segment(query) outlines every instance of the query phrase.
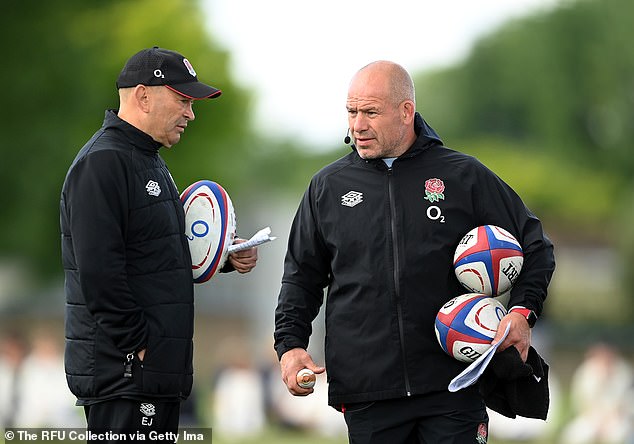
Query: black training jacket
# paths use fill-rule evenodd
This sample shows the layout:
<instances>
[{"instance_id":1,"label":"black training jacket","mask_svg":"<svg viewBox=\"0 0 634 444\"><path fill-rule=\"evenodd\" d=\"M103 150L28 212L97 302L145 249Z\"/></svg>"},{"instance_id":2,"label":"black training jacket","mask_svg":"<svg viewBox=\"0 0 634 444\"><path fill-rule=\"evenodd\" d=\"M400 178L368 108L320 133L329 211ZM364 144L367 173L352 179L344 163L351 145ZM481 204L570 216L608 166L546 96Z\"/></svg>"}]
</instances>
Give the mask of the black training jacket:
<instances>
[{"instance_id":1,"label":"black training jacket","mask_svg":"<svg viewBox=\"0 0 634 444\"><path fill-rule=\"evenodd\" d=\"M81 406L116 397L140 398L183 399L190 393L192 384L193 290L190 254L185 236L184 214L177 189L164 162L158 153L160 145L148 135L120 119L114 111L107 111L103 125L80 151L68 171L61 194L62 261L65 272L66 311L65 316L65 366L68 384ZM143 363L139 362L135 352L147 348Z\"/></svg>"},{"instance_id":2,"label":"black training jacket","mask_svg":"<svg viewBox=\"0 0 634 444\"><path fill-rule=\"evenodd\" d=\"M466 367L444 353L435 337L434 320L439 308L451 298L468 292L457 281L452 266L454 251L461 238L474 227L486 224L498 225L510 231L521 243L525 255L523 269L511 293L509 306L522 305L540 314L554 266L553 246L543 233L540 221L530 212L512 189L476 159L443 146L435 134L417 113L415 124L418 138L414 145L388 168L382 160L363 160L355 151L327 166L314 176L300 204L291 229L275 320L275 347L279 357L293 347L307 348L313 320L321 307L327 287L325 355L331 405L387 399L447 390L448 382ZM428 197L425 183L439 185L444 185L442 196Z\"/></svg>"}]
</instances>

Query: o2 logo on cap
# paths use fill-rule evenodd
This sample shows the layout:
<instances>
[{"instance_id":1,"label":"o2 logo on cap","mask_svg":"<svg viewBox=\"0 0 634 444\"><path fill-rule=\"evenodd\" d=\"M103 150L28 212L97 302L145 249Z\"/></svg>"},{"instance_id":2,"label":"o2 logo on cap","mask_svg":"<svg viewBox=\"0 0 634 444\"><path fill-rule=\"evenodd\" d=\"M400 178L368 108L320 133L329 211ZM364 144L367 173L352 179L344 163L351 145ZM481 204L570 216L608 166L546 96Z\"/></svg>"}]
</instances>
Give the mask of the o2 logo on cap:
<instances>
[{"instance_id":1,"label":"o2 logo on cap","mask_svg":"<svg viewBox=\"0 0 634 444\"><path fill-rule=\"evenodd\" d=\"M188 71L192 76L196 77L196 73L193 67L189 61L187 61L189 60L185 58L184 57L183 62Z\"/></svg>"}]
</instances>

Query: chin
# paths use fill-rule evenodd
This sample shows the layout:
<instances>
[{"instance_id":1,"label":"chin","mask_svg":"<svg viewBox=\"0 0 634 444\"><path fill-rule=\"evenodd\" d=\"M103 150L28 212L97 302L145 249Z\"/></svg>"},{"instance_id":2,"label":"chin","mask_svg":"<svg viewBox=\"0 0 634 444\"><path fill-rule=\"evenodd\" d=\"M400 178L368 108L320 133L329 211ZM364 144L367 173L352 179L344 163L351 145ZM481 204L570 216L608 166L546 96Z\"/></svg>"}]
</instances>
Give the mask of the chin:
<instances>
[{"instance_id":1,"label":"chin","mask_svg":"<svg viewBox=\"0 0 634 444\"><path fill-rule=\"evenodd\" d=\"M361 149L357 148L357 152L362 159L366 160L370 160L378 158L380 158L380 155L375 152L367 150L368 149Z\"/></svg>"},{"instance_id":2,"label":"chin","mask_svg":"<svg viewBox=\"0 0 634 444\"><path fill-rule=\"evenodd\" d=\"M169 144L165 144L164 147L166 148L170 148L177 144L180 140L180 138L176 139L178 140L173 140L166 142Z\"/></svg>"}]
</instances>

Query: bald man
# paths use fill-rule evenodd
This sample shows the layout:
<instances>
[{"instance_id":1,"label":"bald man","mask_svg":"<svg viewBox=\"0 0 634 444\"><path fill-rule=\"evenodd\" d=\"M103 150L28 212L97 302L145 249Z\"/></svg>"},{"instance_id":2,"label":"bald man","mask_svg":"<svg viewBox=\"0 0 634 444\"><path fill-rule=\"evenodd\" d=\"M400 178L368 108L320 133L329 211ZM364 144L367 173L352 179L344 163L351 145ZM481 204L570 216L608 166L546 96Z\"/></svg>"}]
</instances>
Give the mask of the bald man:
<instances>
[{"instance_id":1,"label":"bald man","mask_svg":"<svg viewBox=\"0 0 634 444\"><path fill-rule=\"evenodd\" d=\"M60 206L63 262L66 282L65 363L67 382L79 405L84 407L88 429L98 434L112 432L177 433L180 403L190 395L193 378L193 335L194 317L192 264L185 228L184 213L177 188L165 163L159 154L160 147L170 148L179 142L185 130L194 119L193 101L219 97L221 91L199 81L192 65L184 56L174 51L153 47L134 54L126 63L117 80L121 108L107 111L103 125L79 152L69 169L62 189ZM256 264L257 250L252 249L230 256L230 264L241 273L249 272Z\"/></svg>"},{"instance_id":2,"label":"bald man","mask_svg":"<svg viewBox=\"0 0 634 444\"><path fill-rule=\"evenodd\" d=\"M319 171L313 178L300 203L291 228L280 293L275 316L275 348L280 360L282 378L291 394L304 397L314 391L297 385L296 373L305 366L318 374L327 372L330 405L345 414L350 443L482 443L487 441L488 418L482 397L475 386L451 394L447 389L449 381L463 370L465 365L445 354L435 338L434 321L438 310L450 299L466 292L453 274L452 261L457 242L471 229L482 224L495 224L512 232L524 247L525 267L510 296L511 312L501 321L500 332L510 323L510 333L499 348L516 347L524 361L530 344L529 314L536 317L541 311L554 266L553 249L540 224L513 190L476 159L443 146L439 136L416 111L414 84L409 74L398 64L379 60L359 70L350 82L347 99L348 125L353 142L350 153ZM307 351L312 324L324 300L324 288L327 293L325 367L317 365ZM431 183L440 195L429 197Z\"/></svg>"}]
</instances>

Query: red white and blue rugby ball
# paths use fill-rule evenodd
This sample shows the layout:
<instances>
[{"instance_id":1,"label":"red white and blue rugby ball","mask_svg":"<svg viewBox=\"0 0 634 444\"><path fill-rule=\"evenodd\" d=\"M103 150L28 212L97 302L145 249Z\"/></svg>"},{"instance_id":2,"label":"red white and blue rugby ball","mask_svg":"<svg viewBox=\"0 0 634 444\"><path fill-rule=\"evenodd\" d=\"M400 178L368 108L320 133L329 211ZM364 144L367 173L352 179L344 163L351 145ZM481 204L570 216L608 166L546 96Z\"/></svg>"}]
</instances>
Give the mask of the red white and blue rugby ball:
<instances>
[{"instance_id":1,"label":"red white and blue rugby ball","mask_svg":"<svg viewBox=\"0 0 634 444\"><path fill-rule=\"evenodd\" d=\"M435 322L435 330L438 341L444 351L454 358L460 361L470 363L477 359L490 348L492 339L495 337L500 321L507 313L503 305L495 299L482 294L474 293L469 293L454 298L447 302L438 312Z\"/></svg>"},{"instance_id":2,"label":"red white and blue rugby ball","mask_svg":"<svg viewBox=\"0 0 634 444\"><path fill-rule=\"evenodd\" d=\"M453 264L456 276L462 285L471 292L480 293L490 296L498 296L509 290L517 279L521 271L523 263L523 249L515 237L504 229L494 225L483 225L470 230L460 241L455 251Z\"/></svg>"},{"instance_id":3,"label":"red white and blue rugby ball","mask_svg":"<svg viewBox=\"0 0 634 444\"><path fill-rule=\"evenodd\" d=\"M236 230L236 222L233 205L228 194L222 186L210 180L201 180L194 183L181 193L180 199L183 204L185 215L185 234L188 239L192 262L193 279L195 283L202 283L208 281L224 264L228 255L228 248L233 242Z\"/></svg>"}]
</instances>

